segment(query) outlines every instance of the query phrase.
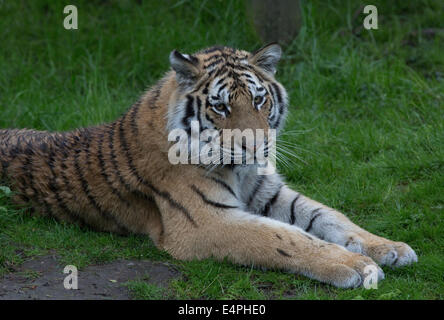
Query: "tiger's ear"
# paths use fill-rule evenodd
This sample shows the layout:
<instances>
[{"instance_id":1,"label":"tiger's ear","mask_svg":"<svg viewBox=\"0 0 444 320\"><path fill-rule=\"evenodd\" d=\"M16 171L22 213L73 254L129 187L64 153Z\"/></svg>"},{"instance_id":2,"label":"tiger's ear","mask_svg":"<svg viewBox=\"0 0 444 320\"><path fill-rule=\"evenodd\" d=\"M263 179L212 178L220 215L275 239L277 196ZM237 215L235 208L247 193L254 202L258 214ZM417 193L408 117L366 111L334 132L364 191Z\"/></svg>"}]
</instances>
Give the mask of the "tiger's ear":
<instances>
[{"instance_id":1,"label":"tiger's ear","mask_svg":"<svg viewBox=\"0 0 444 320\"><path fill-rule=\"evenodd\" d=\"M197 79L200 73L198 65L198 60L196 57L181 53L174 49L170 54L169 58L171 67L176 73L176 77L178 82L185 85L194 83Z\"/></svg>"},{"instance_id":2,"label":"tiger's ear","mask_svg":"<svg viewBox=\"0 0 444 320\"><path fill-rule=\"evenodd\" d=\"M259 49L252 53L251 57L249 58L249 62L273 74L276 72L276 67L281 57L282 51L281 47L276 43L271 43Z\"/></svg>"}]
</instances>

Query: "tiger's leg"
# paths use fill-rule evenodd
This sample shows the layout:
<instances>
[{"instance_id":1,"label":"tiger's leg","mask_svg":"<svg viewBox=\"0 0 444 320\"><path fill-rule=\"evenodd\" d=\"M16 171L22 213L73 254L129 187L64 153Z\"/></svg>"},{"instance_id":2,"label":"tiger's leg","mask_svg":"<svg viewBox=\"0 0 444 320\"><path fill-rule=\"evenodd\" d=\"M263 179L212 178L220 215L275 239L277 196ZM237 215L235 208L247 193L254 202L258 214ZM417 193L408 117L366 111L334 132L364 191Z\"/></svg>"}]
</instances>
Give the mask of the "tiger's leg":
<instances>
[{"instance_id":1,"label":"tiger's leg","mask_svg":"<svg viewBox=\"0 0 444 320\"><path fill-rule=\"evenodd\" d=\"M365 273L370 272L365 267L371 265L381 279L383 275L382 271L369 257L348 251L343 247L323 241L311 236L298 227L268 218L250 214L238 208L241 204L234 196L221 187L194 180L188 184L186 180L176 181L173 191L165 192L161 189L154 191L154 198L161 214L164 225L164 233L161 247L176 258L186 260L213 257L218 260L229 259L235 263L281 269L300 274L344 288L361 286Z\"/></svg>"},{"instance_id":2,"label":"tiger's leg","mask_svg":"<svg viewBox=\"0 0 444 320\"><path fill-rule=\"evenodd\" d=\"M380 265L386 265L396 267L407 265L417 261L417 256L410 246L402 242L395 242L373 234L359 227L349 220L346 216L339 212L292 190L280 182L278 176L266 176L265 180L267 180L274 184L274 188L268 185L264 192L257 192L255 201L252 205L252 210L263 215L298 226L305 231L318 237L323 240L341 245L352 252L361 253L370 257Z\"/></svg>"}]
</instances>

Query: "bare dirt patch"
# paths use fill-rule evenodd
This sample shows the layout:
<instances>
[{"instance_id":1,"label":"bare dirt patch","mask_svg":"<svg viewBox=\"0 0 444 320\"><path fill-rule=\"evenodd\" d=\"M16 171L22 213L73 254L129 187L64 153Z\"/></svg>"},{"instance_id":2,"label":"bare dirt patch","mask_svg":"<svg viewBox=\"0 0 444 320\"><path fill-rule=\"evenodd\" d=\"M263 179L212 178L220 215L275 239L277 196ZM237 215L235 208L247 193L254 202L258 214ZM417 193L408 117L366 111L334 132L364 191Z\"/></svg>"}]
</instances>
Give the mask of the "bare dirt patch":
<instances>
[{"instance_id":1,"label":"bare dirt patch","mask_svg":"<svg viewBox=\"0 0 444 320\"><path fill-rule=\"evenodd\" d=\"M62 273L65 266L59 263L56 254L36 257L23 263L15 272L6 275L0 279L0 299L23 299L27 300L36 299L131 299L130 293L125 283L131 280L143 280L164 288L168 287L169 281L173 278L179 277L180 273L172 266L166 263L138 260L117 260L106 264L89 266L78 271L78 290L68 290L64 288L63 282L67 274Z\"/></svg>"}]
</instances>

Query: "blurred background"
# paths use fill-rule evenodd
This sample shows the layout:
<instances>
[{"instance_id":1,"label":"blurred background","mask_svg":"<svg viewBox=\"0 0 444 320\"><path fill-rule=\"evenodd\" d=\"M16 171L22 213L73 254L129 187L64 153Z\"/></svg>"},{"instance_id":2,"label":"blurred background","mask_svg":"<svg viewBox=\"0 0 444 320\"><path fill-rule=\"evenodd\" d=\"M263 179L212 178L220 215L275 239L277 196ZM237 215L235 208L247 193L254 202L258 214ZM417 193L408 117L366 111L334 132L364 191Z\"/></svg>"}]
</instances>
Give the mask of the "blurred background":
<instances>
[{"instance_id":1,"label":"blurred background","mask_svg":"<svg viewBox=\"0 0 444 320\"><path fill-rule=\"evenodd\" d=\"M319 201L347 213L352 220L378 235L409 243L419 255L419 264L400 270L386 270L386 279L378 290L343 291L279 272L262 272L209 260L203 263L180 263L187 280L175 283L172 296L184 298L268 298L272 297L325 298L423 298L443 298L444 248L444 202L442 189L444 176L444 0L375 0L370 3L359 0L290 1L250 0L167 0L161 1L113 0L0 0L0 128L23 127L47 130L67 130L114 120L135 102L145 89L154 84L169 68L168 57L173 48L187 54L217 44L253 51L269 41L279 41L283 48L283 57L275 77L287 88L290 98L290 111L281 142L283 159L278 165L288 182L298 190ZM0 273L21 260L15 248L26 247L25 253L31 255L42 250L56 250L68 262L79 266L126 257L166 257L157 253L148 240L135 237L122 239L111 235L92 233L30 218L19 218L3 198L0 202L0 243L9 245L0 247ZM378 12L378 30L365 30L363 7L368 4L376 5ZM65 30L63 8L69 4L76 5L78 12L78 30Z\"/></svg>"},{"instance_id":2,"label":"blurred background","mask_svg":"<svg viewBox=\"0 0 444 320\"><path fill-rule=\"evenodd\" d=\"M425 79L441 81L443 76L443 2L438 0L404 1L373 1L379 12L379 29L370 31L363 29L363 6L367 3L360 1L273 1L237 0L193 1L181 0L147 1L126 0L50 1L45 0L21 1L1 0L0 5L0 107L3 113L0 126L31 126L43 129L65 129L112 119L129 105L148 86L154 83L168 68L168 53L175 48L185 52L192 52L211 45L220 44L250 50L256 49L268 41L280 41L284 46L284 56L278 77L290 91L293 105L313 105L321 92L330 102L335 95L348 94L352 99L366 97L378 92L380 86L366 76L360 77L368 68L409 66L407 70L414 70ZM63 29L63 7L68 4L76 5L78 12L78 30ZM353 78L353 87L338 83L336 76ZM37 100L42 106L36 109Z\"/></svg>"}]
</instances>

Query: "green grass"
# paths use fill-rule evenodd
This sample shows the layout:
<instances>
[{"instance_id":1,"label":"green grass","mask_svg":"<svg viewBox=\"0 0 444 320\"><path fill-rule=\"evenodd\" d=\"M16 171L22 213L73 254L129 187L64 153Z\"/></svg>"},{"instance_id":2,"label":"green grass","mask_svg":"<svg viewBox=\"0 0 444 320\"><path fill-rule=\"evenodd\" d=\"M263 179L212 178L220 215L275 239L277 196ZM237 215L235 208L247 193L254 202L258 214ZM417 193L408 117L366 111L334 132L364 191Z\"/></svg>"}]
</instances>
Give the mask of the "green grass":
<instances>
[{"instance_id":1,"label":"green grass","mask_svg":"<svg viewBox=\"0 0 444 320\"><path fill-rule=\"evenodd\" d=\"M0 274L11 271L28 257L55 250L65 263L80 267L121 258L151 259L175 264L184 275L180 280L174 280L167 292L141 281L128 283L135 298L276 299L442 299L444 295L444 66L443 2L439 1L373 1L379 11L379 30L361 30L354 36L351 31L362 23L363 13L353 20L353 14L360 5L360 1L303 1L303 24L299 36L283 49L285 54L276 76L286 87L291 97L291 106L284 139L298 146L294 149L304 161L290 157L288 165L281 164L280 169L290 184L308 196L347 213L351 219L371 232L410 244L418 254L419 262L412 266L394 270L385 267L386 278L376 290L341 290L306 278L277 271L263 271L212 260L185 262L177 261L156 249L148 238L139 236L122 237L83 229L51 220L23 215L11 204L6 190L0 190ZM62 27L64 2L36 0L32 1L0 1L0 127L24 127L51 130L66 130L113 120L134 102L147 86L152 85L168 68L168 54L174 47L187 53L216 43L252 50L261 45L246 17L244 4L240 1L117 1L73 1L79 11L79 30L69 32ZM430 38L420 32L426 28L442 29Z\"/></svg>"},{"instance_id":2,"label":"green grass","mask_svg":"<svg viewBox=\"0 0 444 320\"><path fill-rule=\"evenodd\" d=\"M131 298L139 300L160 300L168 298L168 293L166 289L162 288L150 283L140 280L135 281L129 281L125 284L131 292Z\"/></svg>"}]
</instances>

